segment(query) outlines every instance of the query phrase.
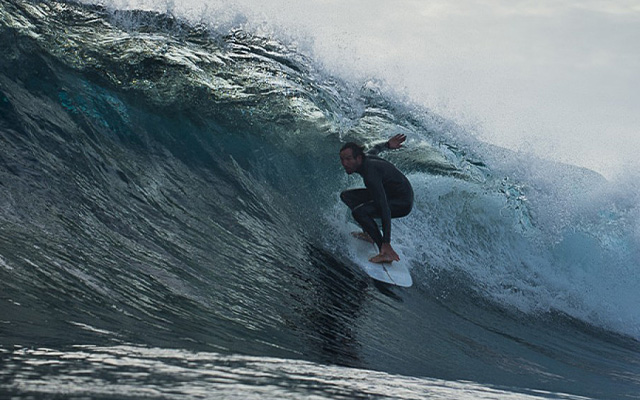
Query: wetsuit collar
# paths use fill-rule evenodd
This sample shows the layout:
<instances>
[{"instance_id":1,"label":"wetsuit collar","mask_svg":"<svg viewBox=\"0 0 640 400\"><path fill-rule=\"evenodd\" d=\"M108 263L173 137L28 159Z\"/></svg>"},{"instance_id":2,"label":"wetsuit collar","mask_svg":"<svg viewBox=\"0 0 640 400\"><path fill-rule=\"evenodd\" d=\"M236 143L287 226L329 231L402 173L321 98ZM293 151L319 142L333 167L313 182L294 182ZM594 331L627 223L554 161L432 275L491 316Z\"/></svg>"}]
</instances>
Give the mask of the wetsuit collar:
<instances>
[{"instance_id":1,"label":"wetsuit collar","mask_svg":"<svg viewBox=\"0 0 640 400\"><path fill-rule=\"evenodd\" d=\"M362 162L360 166L354 171L357 173L361 175L362 176L366 169L366 165L368 160L368 157L365 155L363 155Z\"/></svg>"}]
</instances>

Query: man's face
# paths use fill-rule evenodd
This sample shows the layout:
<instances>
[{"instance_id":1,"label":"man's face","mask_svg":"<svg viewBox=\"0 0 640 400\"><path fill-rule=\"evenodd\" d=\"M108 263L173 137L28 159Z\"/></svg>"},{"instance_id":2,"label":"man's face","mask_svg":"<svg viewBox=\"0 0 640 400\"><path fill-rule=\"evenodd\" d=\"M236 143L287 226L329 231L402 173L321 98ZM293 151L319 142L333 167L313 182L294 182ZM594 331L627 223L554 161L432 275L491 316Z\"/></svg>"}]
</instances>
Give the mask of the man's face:
<instances>
[{"instance_id":1,"label":"man's face","mask_svg":"<svg viewBox=\"0 0 640 400\"><path fill-rule=\"evenodd\" d=\"M340 152L340 157L341 163L345 171L349 175L353 173L361 166L362 162L362 156L353 157L353 149L347 148Z\"/></svg>"}]
</instances>

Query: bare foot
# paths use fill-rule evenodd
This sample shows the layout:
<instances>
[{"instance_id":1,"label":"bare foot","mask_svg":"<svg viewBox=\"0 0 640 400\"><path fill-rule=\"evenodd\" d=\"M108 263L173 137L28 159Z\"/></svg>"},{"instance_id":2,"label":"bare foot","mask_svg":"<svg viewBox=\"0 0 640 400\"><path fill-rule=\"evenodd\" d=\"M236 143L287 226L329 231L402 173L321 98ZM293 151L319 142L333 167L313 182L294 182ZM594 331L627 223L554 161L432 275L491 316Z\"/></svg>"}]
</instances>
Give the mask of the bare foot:
<instances>
[{"instance_id":1,"label":"bare foot","mask_svg":"<svg viewBox=\"0 0 640 400\"><path fill-rule=\"evenodd\" d=\"M368 260L374 263L390 263L394 261L399 261L400 259L398 255L395 251L391 246L390 243L383 243L380 249L379 254L373 257Z\"/></svg>"},{"instance_id":2,"label":"bare foot","mask_svg":"<svg viewBox=\"0 0 640 400\"><path fill-rule=\"evenodd\" d=\"M372 244L374 243L373 239L365 232L359 232L355 231L357 232L351 232L351 235L356 238L360 240L362 240Z\"/></svg>"},{"instance_id":3,"label":"bare foot","mask_svg":"<svg viewBox=\"0 0 640 400\"><path fill-rule=\"evenodd\" d=\"M373 263L380 263L378 264L385 263L390 263L394 261L394 259L389 255L383 254L379 254L375 256L370 258L369 261Z\"/></svg>"}]
</instances>

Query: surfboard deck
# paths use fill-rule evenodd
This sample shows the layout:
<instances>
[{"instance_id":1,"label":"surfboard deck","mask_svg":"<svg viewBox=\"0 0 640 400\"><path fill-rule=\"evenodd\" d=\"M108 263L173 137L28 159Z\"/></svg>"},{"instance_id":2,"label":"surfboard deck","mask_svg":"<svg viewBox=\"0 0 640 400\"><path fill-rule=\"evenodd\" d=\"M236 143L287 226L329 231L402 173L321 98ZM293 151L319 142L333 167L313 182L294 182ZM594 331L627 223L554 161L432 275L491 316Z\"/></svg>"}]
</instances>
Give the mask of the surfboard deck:
<instances>
[{"instance_id":1,"label":"surfboard deck","mask_svg":"<svg viewBox=\"0 0 640 400\"><path fill-rule=\"evenodd\" d=\"M368 275L375 280L402 287L409 287L413 285L407 262L401 254L401 260L390 263L373 263L368 260L379 252L375 245L349 235L349 244L353 252L354 260L364 271Z\"/></svg>"}]
</instances>

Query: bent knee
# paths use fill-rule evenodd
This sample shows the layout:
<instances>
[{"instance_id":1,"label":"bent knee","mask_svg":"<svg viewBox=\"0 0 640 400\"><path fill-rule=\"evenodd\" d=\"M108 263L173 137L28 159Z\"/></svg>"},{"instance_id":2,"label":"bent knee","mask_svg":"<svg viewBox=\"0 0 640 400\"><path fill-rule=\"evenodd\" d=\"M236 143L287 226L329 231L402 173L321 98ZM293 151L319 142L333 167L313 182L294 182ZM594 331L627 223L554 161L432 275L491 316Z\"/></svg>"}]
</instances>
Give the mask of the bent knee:
<instances>
[{"instance_id":1,"label":"bent knee","mask_svg":"<svg viewBox=\"0 0 640 400\"><path fill-rule=\"evenodd\" d=\"M358 221L363 219L369 217L370 212L364 204L361 204L352 209L352 215L354 219Z\"/></svg>"},{"instance_id":2,"label":"bent knee","mask_svg":"<svg viewBox=\"0 0 640 400\"><path fill-rule=\"evenodd\" d=\"M340 198L343 203L348 203L348 196L347 191L344 191L340 193Z\"/></svg>"}]
</instances>

